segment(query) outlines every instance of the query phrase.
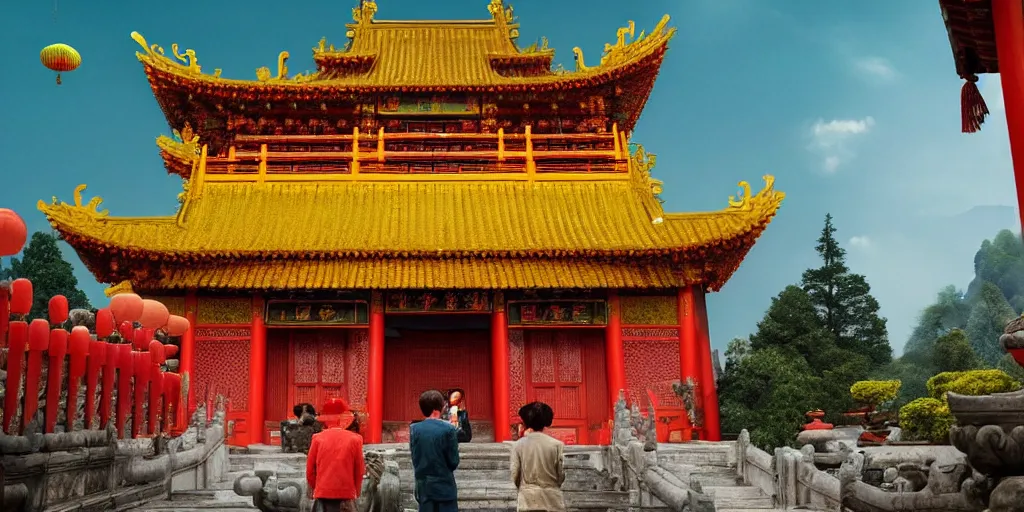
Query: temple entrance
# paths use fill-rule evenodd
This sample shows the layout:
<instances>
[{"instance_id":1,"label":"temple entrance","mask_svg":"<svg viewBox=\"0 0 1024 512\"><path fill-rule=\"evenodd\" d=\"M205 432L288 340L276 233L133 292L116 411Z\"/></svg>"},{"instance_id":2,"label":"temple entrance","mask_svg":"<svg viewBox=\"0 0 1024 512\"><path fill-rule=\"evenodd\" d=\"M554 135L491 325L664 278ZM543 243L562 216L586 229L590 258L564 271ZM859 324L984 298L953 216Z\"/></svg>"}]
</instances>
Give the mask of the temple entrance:
<instances>
[{"instance_id":1,"label":"temple entrance","mask_svg":"<svg viewBox=\"0 0 1024 512\"><path fill-rule=\"evenodd\" d=\"M555 330L530 330L525 332L525 351L527 382L527 400L545 402L554 409L555 418L550 434L569 444L588 444L592 435L597 442L598 432L604 429L611 413L606 387L603 331L588 329L559 329Z\"/></svg>"},{"instance_id":2,"label":"temple entrance","mask_svg":"<svg viewBox=\"0 0 1024 512\"><path fill-rule=\"evenodd\" d=\"M384 370L384 442L407 442L409 422L423 418L418 406L418 398L422 392L431 389L446 390L457 387L465 390L466 408L469 413L475 441L494 440L489 427L493 415L492 398L489 317L480 315L389 315L386 320Z\"/></svg>"},{"instance_id":3,"label":"temple entrance","mask_svg":"<svg viewBox=\"0 0 1024 512\"><path fill-rule=\"evenodd\" d=\"M354 373L352 354L348 354L349 340L360 331L350 329L327 328L323 329L292 328L268 330L268 339L266 411L266 438L275 444L280 421L291 418L294 405L301 403L311 403L318 411L326 401L335 397L341 397L352 402L353 397L349 397L349 384ZM352 403L358 409L360 404Z\"/></svg>"}]
</instances>

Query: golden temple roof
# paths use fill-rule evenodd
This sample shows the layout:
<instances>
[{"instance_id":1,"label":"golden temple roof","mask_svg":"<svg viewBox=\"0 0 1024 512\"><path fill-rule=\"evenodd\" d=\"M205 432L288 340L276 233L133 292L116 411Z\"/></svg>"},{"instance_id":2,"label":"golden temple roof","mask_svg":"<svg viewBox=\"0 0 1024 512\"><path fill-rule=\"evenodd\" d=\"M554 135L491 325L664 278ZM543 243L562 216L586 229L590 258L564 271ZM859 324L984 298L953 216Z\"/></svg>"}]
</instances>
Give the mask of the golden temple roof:
<instances>
[{"instance_id":1,"label":"golden temple roof","mask_svg":"<svg viewBox=\"0 0 1024 512\"><path fill-rule=\"evenodd\" d=\"M445 92L556 91L580 90L615 84L622 100L620 127L628 132L634 125L650 92L675 28L668 27L667 15L648 33L636 33L633 21L617 31L615 43L606 44L599 61L587 65L581 48L574 48L575 70L551 69L553 51L543 44L521 49L513 42L519 31L509 10L496 0L491 4L492 19L460 21L381 21L371 18L376 5L367 1L362 9L371 12L356 14L357 23L348 26L350 41L343 49L334 48L322 40L312 53L319 70L309 73L290 74L288 67L289 52L280 52L275 70L265 66L256 70L255 80L221 78L221 69L204 72L193 49L180 50L174 43L168 56L159 45L149 43L135 31L131 37L144 49L136 54L142 63L158 101L173 126L181 125L180 112L201 108L182 98L215 97L233 101L288 102L320 101L361 92L402 92L435 91Z\"/></svg>"},{"instance_id":2,"label":"golden temple roof","mask_svg":"<svg viewBox=\"0 0 1024 512\"><path fill-rule=\"evenodd\" d=\"M344 49L337 49L323 41L312 51L317 62L331 60L351 64L346 73L326 73L322 70L308 74L289 75L287 66L288 52L281 52L275 74L267 67L257 70L256 81L220 78L220 69L204 74L193 49L179 52L175 43L169 57L159 45L150 44L136 31L131 36L144 49L136 55L152 71L166 72L184 79L201 81L211 85L236 86L264 86L278 90L292 88L383 88L389 90L408 88L464 87L481 88L509 85L568 84L576 79L613 78L617 71L660 56L675 33L675 28L669 28L667 15L648 33L635 34L634 22L619 30L615 44L606 44L598 65L587 66L580 48L572 48L576 61L576 71L559 71L547 69L535 76L504 76L494 65L494 60L534 58L550 63L553 52L544 45L521 50L514 42L519 30L509 8L505 8L500 0L494 0L489 8L493 19L449 21L385 21L372 19L377 7L374 2L365 2L363 7L354 9L356 23L348 25L350 42Z\"/></svg>"},{"instance_id":3,"label":"golden temple roof","mask_svg":"<svg viewBox=\"0 0 1024 512\"><path fill-rule=\"evenodd\" d=\"M400 182L206 183L187 200L178 216L147 218L113 218L96 211L99 199L81 207L81 187L76 192L76 205L39 203L54 227L77 249L116 250L164 260L204 260L209 258L346 257L545 257L635 255L665 255L730 243L761 232L778 208L785 194L774 190L769 177L767 188L758 194L741 199L722 211L706 213L664 214L649 190L640 189L633 180L544 182L510 181L453 182L439 181Z\"/></svg>"},{"instance_id":4,"label":"golden temple roof","mask_svg":"<svg viewBox=\"0 0 1024 512\"><path fill-rule=\"evenodd\" d=\"M565 288L670 288L694 284L694 278L676 270L670 262L657 262L649 264L630 264L574 259L467 259L386 259L278 260L240 261L230 265L202 264L176 267L172 270L140 285L152 289L239 289L252 290L285 289L312 290L325 289L504 289Z\"/></svg>"}]
</instances>

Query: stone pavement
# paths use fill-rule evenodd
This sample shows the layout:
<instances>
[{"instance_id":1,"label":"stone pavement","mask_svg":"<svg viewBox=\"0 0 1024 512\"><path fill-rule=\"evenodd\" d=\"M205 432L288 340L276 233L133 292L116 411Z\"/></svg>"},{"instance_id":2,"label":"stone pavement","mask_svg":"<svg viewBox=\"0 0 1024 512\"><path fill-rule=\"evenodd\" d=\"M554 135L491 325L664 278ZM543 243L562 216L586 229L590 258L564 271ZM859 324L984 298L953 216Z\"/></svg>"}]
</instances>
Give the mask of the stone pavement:
<instances>
[{"instance_id":1,"label":"stone pavement","mask_svg":"<svg viewBox=\"0 0 1024 512\"><path fill-rule=\"evenodd\" d=\"M773 508L772 499L755 488L742 486L736 477L734 443L696 443L659 446L659 460L693 485L699 485L705 493L714 497L717 512L746 512ZM283 454L278 447L255 445L244 451L231 454L231 471L214 490L174 492L170 500L160 500L132 510L139 512L183 512L189 510L215 510L220 512L255 511L250 498L235 495L231 489L235 478L258 469L275 470L279 478L300 480L304 478L305 456L300 454ZM514 511L516 493L509 474L509 446L505 444L474 444L461 446L462 462L456 475L459 486L460 509L477 512ZM603 471L606 460L603 446L571 446L566 449L567 480L563 488L570 511L593 511L626 510L630 508L630 492L617 490L618 485ZM416 506L412 491L412 473L407 444L366 446L370 449L394 450L394 458L399 464L404 508L415 510Z\"/></svg>"}]
</instances>

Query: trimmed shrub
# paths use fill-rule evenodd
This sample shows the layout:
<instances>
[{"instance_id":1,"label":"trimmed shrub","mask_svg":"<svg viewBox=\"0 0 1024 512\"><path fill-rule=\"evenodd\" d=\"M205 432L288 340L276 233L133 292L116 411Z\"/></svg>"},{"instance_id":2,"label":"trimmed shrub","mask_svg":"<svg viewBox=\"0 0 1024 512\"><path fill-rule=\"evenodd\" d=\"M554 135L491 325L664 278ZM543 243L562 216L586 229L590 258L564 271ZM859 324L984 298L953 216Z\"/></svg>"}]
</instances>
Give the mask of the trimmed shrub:
<instances>
[{"instance_id":1,"label":"trimmed shrub","mask_svg":"<svg viewBox=\"0 0 1024 512\"><path fill-rule=\"evenodd\" d=\"M897 380L891 380L887 381L860 381L856 382L851 386L850 391L852 398L856 401L865 405L874 406L894 400L898 395L901 385L901 381Z\"/></svg>"},{"instance_id":2,"label":"trimmed shrub","mask_svg":"<svg viewBox=\"0 0 1024 512\"><path fill-rule=\"evenodd\" d=\"M947 392L952 392L963 395L977 396L995 393L1016 391L1020 389L1022 384L1001 370L991 369L989 370L974 370L962 372L946 372L940 373L928 380L927 387L930 397L936 399L943 399Z\"/></svg>"},{"instance_id":3,"label":"trimmed shrub","mask_svg":"<svg viewBox=\"0 0 1024 512\"><path fill-rule=\"evenodd\" d=\"M955 423L955 419L944 401L934 398L920 398L910 402L901 408L899 412L900 424L904 437L908 440L926 441L936 444L949 444L949 429Z\"/></svg>"}]
</instances>

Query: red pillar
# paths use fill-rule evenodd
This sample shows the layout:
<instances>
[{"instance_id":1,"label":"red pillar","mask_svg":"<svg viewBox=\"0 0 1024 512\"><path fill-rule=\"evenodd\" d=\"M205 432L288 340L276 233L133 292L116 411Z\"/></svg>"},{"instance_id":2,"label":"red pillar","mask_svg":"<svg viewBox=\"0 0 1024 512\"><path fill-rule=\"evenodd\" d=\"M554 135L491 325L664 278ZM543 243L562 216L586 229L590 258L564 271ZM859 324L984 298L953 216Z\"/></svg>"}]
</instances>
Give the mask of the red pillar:
<instances>
[{"instance_id":1,"label":"red pillar","mask_svg":"<svg viewBox=\"0 0 1024 512\"><path fill-rule=\"evenodd\" d=\"M365 439L367 444L374 444L382 442L383 425L384 367L384 351L385 345L383 299L381 292L374 291L372 295L369 322L369 347L367 403L368 423L369 428Z\"/></svg>"},{"instance_id":2,"label":"red pillar","mask_svg":"<svg viewBox=\"0 0 1024 512\"><path fill-rule=\"evenodd\" d=\"M605 332L607 378L609 389L609 399L613 405L617 402L620 391L626 390L626 382L624 348L622 338L620 303L617 291L610 291L608 298L608 321Z\"/></svg>"},{"instance_id":3,"label":"red pillar","mask_svg":"<svg viewBox=\"0 0 1024 512\"><path fill-rule=\"evenodd\" d=\"M696 310L699 329L698 333L700 350L701 372L701 395L704 417L704 433L707 441L721 441L720 414L711 348L709 328L707 315L706 296L703 290L699 289L694 292L696 300Z\"/></svg>"},{"instance_id":4,"label":"red pillar","mask_svg":"<svg viewBox=\"0 0 1024 512\"><path fill-rule=\"evenodd\" d=\"M248 428L250 443L262 443L265 418L264 412L266 387L266 358L267 354L266 339L266 330L263 314L263 299L257 296L253 298L251 332L249 371L249 395L248 400L249 424Z\"/></svg>"},{"instance_id":5,"label":"red pillar","mask_svg":"<svg viewBox=\"0 0 1024 512\"><path fill-rule=\"evenodd\" d=\"M502 442L511 439L509 411L509 393L510 389L508 327L503 294L499 291L494 298L494 309L491 316L492 389L494 410L493 417L493 426L495 442Z\"/></svg>"},{"instance_id":6,"label":"red pillar","mask_svg":"<svg viewBox=\"0 0 1024 512\"><path fill-rule=\"evenodd\" d=\"M992 14L994 23L996 50L999 61L999 70L1005 107L1011 154L1014 170L1018 201L1018 206L1022 224L1024 227L1024 8L1019 0L992 0Z\"/></svg>"},{"instance_id":7,"label":"red pillar","mask_svg":"<svg viewBox=\"0 0 1024 512\"><path fill-rule=\"evenodd\" d=\"M176 410L176 430L182 431L188 427L191 415L195 408L195 356L196 352L195 339L197 300L195 293L189 292L185 298L185 317L189 323L189 330L182 335L180 342L179 365L178 373L183 379L187 378L189 383L185 403Z\"/></svg>"},{"instance_id":8,"label":"red pillar","mask_svg":"<svg viewBox=\"0 0 1024 512\"><path fill-rule=\"evenodd\" d=\"M700 351L698 341L698 329L695 305L694 288L689 286L678 290L678 320L680 327L680 357L681 379L684 383L691 379L700 387L701 380L700 375ZM688 436L685 440L689 440Z\"/></svg>"}]
</instances>

